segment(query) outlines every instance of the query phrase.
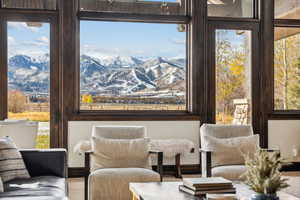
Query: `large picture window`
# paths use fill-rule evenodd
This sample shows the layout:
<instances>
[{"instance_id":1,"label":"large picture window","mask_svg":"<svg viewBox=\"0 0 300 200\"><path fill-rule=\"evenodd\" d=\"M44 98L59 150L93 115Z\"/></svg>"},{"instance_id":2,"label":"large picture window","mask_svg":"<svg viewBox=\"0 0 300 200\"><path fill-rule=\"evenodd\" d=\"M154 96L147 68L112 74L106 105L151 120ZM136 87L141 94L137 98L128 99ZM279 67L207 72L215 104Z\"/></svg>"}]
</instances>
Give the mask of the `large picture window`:
<instances>
[{"instance_id":1,"label":"large picture window","mask_svg":"<svg viewBox=\"0 0 300 200\"><path fill-rule=\"evenodd\" d=\"M275 110L300 110L300 28L282 27L275 27L275 50L274 55L275 59L274 64L274 91L274 101L275 105L274 106Z\"/></svg>"},{"instance_id":2,"label":"large picture window","mask_svg":"<svg viewBox=\"0 0 300 200\"><path fill-rule=\"evenodd\" d=\"M121 22L103 22L81 21L80 26L80 101L80 110L164 110L181 111L186 110L186 46L186 33L183 25L171 24L137 23Z\"/></svg>"}]
</instances>

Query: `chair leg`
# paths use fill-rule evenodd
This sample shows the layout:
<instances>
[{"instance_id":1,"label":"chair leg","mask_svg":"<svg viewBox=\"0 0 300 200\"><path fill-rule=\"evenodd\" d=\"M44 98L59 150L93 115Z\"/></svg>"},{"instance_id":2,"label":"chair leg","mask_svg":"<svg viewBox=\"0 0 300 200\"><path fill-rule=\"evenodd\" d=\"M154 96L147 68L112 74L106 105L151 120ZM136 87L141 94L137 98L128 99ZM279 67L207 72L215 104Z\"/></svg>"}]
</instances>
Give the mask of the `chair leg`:
<instances>
[{"instance_id":1,"label":"chair leg","mask_svg":"<svg viewBox=\"0 0 300 200\"><path fill-rule=\"evenodd\" d=\"M84 199L87 200L88 200L88 176L87 174L84 178Z\"/></svg>"},{"instance_id":2,"label":"chair leg","mask_svg":"<svg viewBox=\"0 0 300 200\"><path fill-rule=\"evenodd\" d=\"M181 155L179 154L178 153L175 157L176 171L176 173L175 177L178 178L182 178L181 164L181 160L180 159Z\"/></svg>"},{"instance_id":3,"label":"chair leg","mask_svg":"<svg viewBox=\"0 0 300 200\"><path fill-rule=\"evenodd\" d=\"M160 175L160 180L162 183L163 179L163 152L159 152L158 155L158 157L157 162L158 160L157 167L157 171Z\"/></svg>"}]
</instances>

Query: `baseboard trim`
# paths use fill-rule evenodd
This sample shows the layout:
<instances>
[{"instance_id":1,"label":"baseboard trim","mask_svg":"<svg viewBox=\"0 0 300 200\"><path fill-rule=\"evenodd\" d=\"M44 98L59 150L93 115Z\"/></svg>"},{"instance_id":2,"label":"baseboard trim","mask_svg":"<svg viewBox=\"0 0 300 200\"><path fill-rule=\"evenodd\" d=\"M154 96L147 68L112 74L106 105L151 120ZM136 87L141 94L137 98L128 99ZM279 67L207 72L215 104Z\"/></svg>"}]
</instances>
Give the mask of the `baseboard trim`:
<instances>
[{"instance_id":1,"label":"baseboard trim","mask_svg":"<svg viewBox=\"0 0 300 200\"><path fill-rule=\"evenodd\" d=\"M200 174L201 172L201 170L200 165L194 164L192 165L181 165L182 174ZM68 170L68 177L73 178L77 178L84 177L85 171L83 167L69 167ZM164 165L163 167L165 176L166 175L175 175L176 168L175 165ZM153 169L156 170L156 166L153 166Z\"/></svg>"}]
</instances>

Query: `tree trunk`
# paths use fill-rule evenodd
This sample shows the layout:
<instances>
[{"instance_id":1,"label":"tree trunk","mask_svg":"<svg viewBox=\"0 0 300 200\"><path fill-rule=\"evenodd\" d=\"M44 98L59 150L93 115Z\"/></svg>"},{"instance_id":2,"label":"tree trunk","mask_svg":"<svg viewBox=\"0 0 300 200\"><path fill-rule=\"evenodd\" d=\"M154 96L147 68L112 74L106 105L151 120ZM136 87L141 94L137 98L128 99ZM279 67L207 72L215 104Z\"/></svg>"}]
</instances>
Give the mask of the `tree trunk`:
<instances>
[{"instance_id":1,"label":"tree trunk","mask_svg":"<svg viewBox=\"0 0 300 200\"><path fill-rule=\"evenodd\" d=\"M283 84L284 88L282 89L284 89L283 94L283 109L286 110L288 109L288 83L289 79L288 70L289 66L288 65L287 46L287 42L285 38L283 41L284 41L284 47L283 54L284 52L283 59L283 63L284 67L283 74L284 72L283 79Z\"/></svg>"}]
</instances>

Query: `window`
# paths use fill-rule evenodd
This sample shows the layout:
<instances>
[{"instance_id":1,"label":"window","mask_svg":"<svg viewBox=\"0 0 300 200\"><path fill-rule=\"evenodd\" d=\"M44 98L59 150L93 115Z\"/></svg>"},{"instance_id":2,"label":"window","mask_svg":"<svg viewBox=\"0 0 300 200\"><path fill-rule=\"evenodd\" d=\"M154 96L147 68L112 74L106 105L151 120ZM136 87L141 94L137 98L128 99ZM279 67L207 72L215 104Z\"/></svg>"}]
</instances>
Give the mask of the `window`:
<instances>
[{"instance_id":1,"label":"window","mask_svg":"<svg viewBox=\"0 0 300 200\"><path fill-rule=\"evenodd\" d=\"M251 31L245 30L234 30L216 29L216 47L215 51L216 75L216 122L222 124L247 124L251 123L251 72Z\"/></svg>"},{"instance_id":2,"label":"window","mask_svg":"<svg viewBox=\"0 0 300 200\"><path fill-rule=\"evenodd\" d=\"M300 1L298 0L275 0L275 18L278 19L300 19Z\"/></svg>"},{"instance_id":3,"label":"window","mask_svg":"<svg viewBox=\"0 0 300 200\"><path fill-rule=\"evenodd\" d=\"M94 11L114 13L124 13L143 14L166 15L186 15L186 0L80 0L80 11Z\"/></svg>"},{"instance_id":4,"label":"window","mask_svg":"<svg viewBox=\"0 0 300 200\"><path fill-rule=\"evenodd\" d=\"M80 43L81 47L80 70L80 80L81 110L186 110L186 33L181 30L177 24L161 24L139 23L117 22L102 22L82 21L80 25Z\"/></svg>"},{"instance_id":5,"label":"window","mask_svg":"<svg viewBox=\"0 0 300 200\"><path fill-rule=\"evenodd\" d=\"M275 27L275 50L274 55L275 59L274 64L274 79L274 96L275 110L300 110L300 28L282 27Z\"/></svg>"},{"instance_id":6,"label":"window","mask_svg":"<svg viewBox=\"0 0 300 200\"><path fill-rule=\"evenodd\" d=\"M5 8L11 8L28 9L34 9L51 10L56 10L56 0L2 0L2 7Z\"/></svg>"},{"instance_id":7,"label":"window","mask_svg":"<svg viewBox=\"0 0 300 200\"><path fill-rule=\"evenodd\" d=\"M217 17L236 17L253 18L254 10L254 0L207 0L208 8L208 16Z\"/></svg>"},{"instance_id":8,"label":"window","mask_svg":"<svg viewBox=\"0 0 300 200\"><path fill-rule=\"evenodd\" d=\"M38 124L41 135L38 136L37 147L40 148L49 148L50 110L50 69L49 65L50 55L50 44L49 40L50 36L50 26L48 23L26 22L7 22L8 30L8 81L8 119L26 119L38 122Z\"/></svg>"}]
</instances>

